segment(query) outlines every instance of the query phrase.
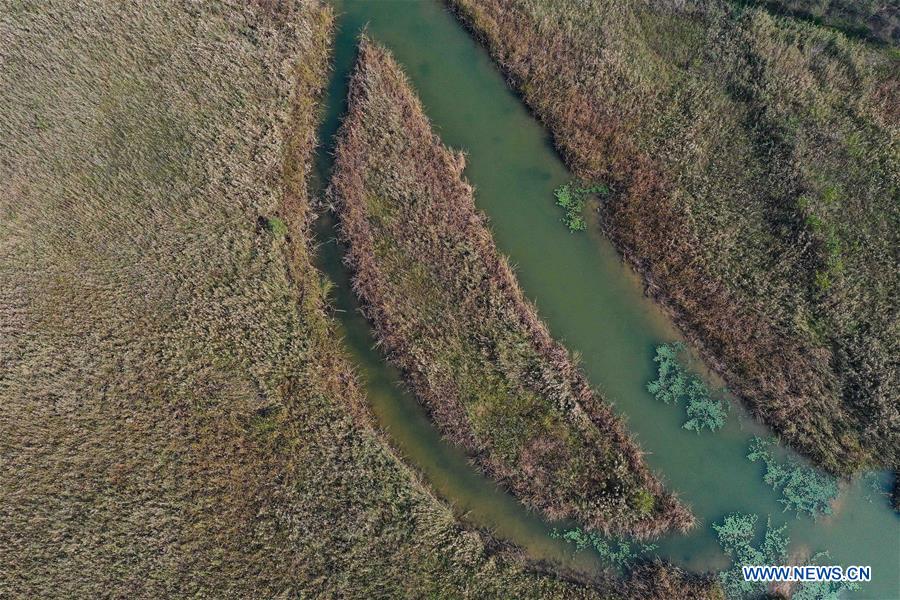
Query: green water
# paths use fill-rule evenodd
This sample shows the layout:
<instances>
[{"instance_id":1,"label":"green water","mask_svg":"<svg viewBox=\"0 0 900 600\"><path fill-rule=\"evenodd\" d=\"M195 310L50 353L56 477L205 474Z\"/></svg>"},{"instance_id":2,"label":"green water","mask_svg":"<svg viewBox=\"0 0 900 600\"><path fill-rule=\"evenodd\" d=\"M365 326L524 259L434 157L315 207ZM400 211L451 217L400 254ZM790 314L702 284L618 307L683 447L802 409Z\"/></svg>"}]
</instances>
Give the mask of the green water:
<instances>
[{"instance_id":1,"label":"green water","mask_svg":"<svg viewBox=\"0 0 900 600\"><path fill-rule=\"evenodd\" d=\"M845 485L833 516L817 521L783 512L776 493L762 481L763 466L745 459L749 437L766 432L733 404L726 429L698 434L681 429L684 408L660 404L645 391L645 383L654 377L653 349L658 343L679 338L669 321L642 293L641 284L600 234L571 234L560 221L560 212L553 202L553 189L571 178L554 151L548 135L507 87L485 52L466 33L440 3L429 1L334 2L339 14L333 73L321 136L323 147L317 169L322 182L330 169L330 147L341 115L358 34L364 26L372 37L389 48L406 71L444 143L468 152L467 178L475 185L477 205L489 216L496 243L515 266L520 283L555 337L580 354L588 377L615 406L648 454L648 463L692 509L699 526L689 535L662 539L659 555L694 570L713 570L728 565L710 526L731 512L750 512L789 525L792 552L829 550L832 565L872 565L873 581L852 597L900 600L900 521L881 496L867 501L871 493L861 482ZM531 555L590 573L600 568L599 560L588 551L578 552L548 536L551 526L477 473L458 450L442 441L415 400L398 385L400 375L386 365L351 294L329 217L319 223L320 265L336 283L334 303L349 348L359 368L372 408L399 453L424 474L426 481L467 521L526 548Z\"/></svg>"}]
</instances>

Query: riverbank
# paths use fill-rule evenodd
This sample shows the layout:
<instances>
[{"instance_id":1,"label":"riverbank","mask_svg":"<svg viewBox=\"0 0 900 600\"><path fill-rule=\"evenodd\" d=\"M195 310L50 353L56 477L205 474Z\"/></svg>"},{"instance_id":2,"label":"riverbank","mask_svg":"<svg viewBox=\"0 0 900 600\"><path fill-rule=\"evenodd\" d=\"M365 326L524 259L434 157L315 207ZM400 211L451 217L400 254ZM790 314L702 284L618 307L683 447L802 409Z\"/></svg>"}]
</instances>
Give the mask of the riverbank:
<instances>
[{"instance_id":1,"label":"riverbank","mask_svg":"<svg viewBox=\"0 0 900 600\"><path fill-rule=\"evenodd\" d=\"M354 284L389 359L397 364L446 437L465 448L481 468L509 488L522 501L553 520L574 519L593 529L643 538L690 527L692 517L652 476L621 424L572 363L565 349L553 341L522 294L507 263L498 255L482 217L474 208L473 191L462 177L464 158L440 145L400 69L384 51L364 38L350 86L348 113L339 136L331 194L341 213L341 230L349 246L348 260L354 271Z\"/></svg>"},{"instance_id":2,"label":"riverbank","mask_svg":"<svg viewBox=\"0 0 900 600\"><path fill-rule=\"evenodd\" d=\"M515 88L554 134L554 142L576 175L588 181L609 183L615 192L600 207L602 227L626 259L643 275L649 294L660 301L711 367L723 376L732 391L787 442L832 471L844 473L897 462L896 372L889 364L897 351L896 310L889 300L900 288L897 265L890 248L895 245L898 217L890 174L896 167L896 121L888 103L893 55L814 27L773 18L758 8L739 12L715 1L690 9L645 9L560 2L541 12L536 4L502 0L484 3L455 0L449 4L486 45ZM789 82L803 81L802 90L788 92Z\"/></svg>"}]
</instances>

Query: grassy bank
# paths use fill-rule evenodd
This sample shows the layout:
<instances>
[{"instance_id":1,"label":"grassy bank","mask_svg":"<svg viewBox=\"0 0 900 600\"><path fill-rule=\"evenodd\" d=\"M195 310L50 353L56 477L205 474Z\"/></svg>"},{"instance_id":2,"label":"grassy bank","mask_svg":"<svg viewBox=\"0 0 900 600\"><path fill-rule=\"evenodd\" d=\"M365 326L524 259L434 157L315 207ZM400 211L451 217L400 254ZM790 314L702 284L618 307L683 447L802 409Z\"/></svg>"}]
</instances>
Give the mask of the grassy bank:
<instances>
[{"instance_id":1,"label":"grassy bank","mask_svg":"<svg viewBox=\"0 0 900 600\"><path fill-rule=\"evenodd\" d=\"M450 509L436 500L392 453L370 423L370 415L326 313L325 283L309 262L306 177L314 140L318 95L326 77L333 14L319 2L199 3L166 1L155 3L3 3L0 15L0 323L0 596L5 598L328 597L597 597L590 588L526 571L514 554L459 526Z\"/></svg>"},{"instance_id":2,"label":"grassy bank","mask_svg":"<svg viewBox=\"0 0 900 600\"><path fill-rule=\"evenodd\" d=\"M900 3L896 0L739 0L738 4L757 5L774 13L808 21L815 24L834 28L849 36L881 43L897 45L900 41Z\"/></svg>"},{"instance_id":3,"label":"grassy bank","mask_svg":"<svg viewBox=\"0 0 900 600\"><path fill-rule=\"evenodd\" d=\"M643 274L649 293L663 303L710 365L724 376L732 390L788 442L830 470L846 473L868 466L896 466L900 426L896 357L900 351L897 298L900 294L898 172L897 53L893 50L852 40L832 29L773 15L764 9L708 0L692 4L506 0L449 2L482 40L534 112L546 123L569 166L584 180L608 184L614 191L601 205L601 224L626 259Z\"/></svg>"},{"instance_id":4,"label":"grassy bank","mask_svg":"<svg viewBox=\"0 0 900 600\"><path fill-rule=\"evenodd\" d=\"M342 233L349 246L348 261L354 271L354 286L391 361L397 364L446 437L463 446L479 466L531 507L554 519L572 518L594 529L643 537L674 529L685 530L692 518L648 471L637 448L607 404L592 390L563 347L553 341L520 290L508 264L496 251L483 216L475 209L472 189L462 176L464 157L445 148L434 134L404 75L386 52L364 38L350 86L348 111L339 136L331 194L340 208Z\"/></svg>"}]
</instances>

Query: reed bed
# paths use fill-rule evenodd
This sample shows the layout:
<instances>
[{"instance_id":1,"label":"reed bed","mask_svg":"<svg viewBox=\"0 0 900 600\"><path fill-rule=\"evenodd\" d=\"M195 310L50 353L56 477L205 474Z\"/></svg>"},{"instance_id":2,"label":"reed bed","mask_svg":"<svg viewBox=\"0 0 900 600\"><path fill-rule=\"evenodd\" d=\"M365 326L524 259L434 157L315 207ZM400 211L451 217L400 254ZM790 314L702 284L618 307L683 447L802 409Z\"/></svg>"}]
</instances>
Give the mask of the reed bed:
<instances>
[{"instance_id":1,"label":"reed bed","mask_svg":"<svg viewBox=\"0 0 900 600\"><path fill-rule=\"evenodd\" d=\"M350 85L348 111L340 131L330 195L340 214L341 234L348 246L347 261L354 274L353 285L390 361L398 367L445 437L464 448L480 468L508 488L528 506L552 519L575 519L591 529L643 538L689 529L694 519L649 471L638 448L608 404L590 386L567 351L552 338L521 291L508 264L495 247L485 218L475 207L472 188L463 178L464 156L440 144L406 78L387 52L364 37Z\"/></svg>"},{"instance_id":2,"label":"reed bed","mask_svg":"<svg viewBox=\"0 0 900 600\"><path fill-rule=\"evenodd\" d=\"M246 598L505 597L614 598L620 595L536 572L515 552L460 524L454 516L393 453L376 428L327 312L326 283L310 263L310 199L305 188L334 27L332 11L317 1L195 3L166 0L162 2L5 2L0 12L0 363L0 598Z\"/></svg>"},{"instance_id":3,"label":"reed bed","mask_svg":"<svg viewBox=\"0 0 900 600\"><path fill-rule=\"evenodd\" d=\"M600 208L600 224L624 256L644 277L648 294L661 302L709 364L725 378L729 388L788 443L834 473L848 474L871 467L897 467L900 444L900 372L896 359L900 352L900 246L898 68L896 48L851 39L835 29L767 12L761 3L695 2L540 2L536 0L449 0L449 5L490 51L514 87L553 134L560 153L579 178L614 189Z\"/></svg>"}]
</instances>

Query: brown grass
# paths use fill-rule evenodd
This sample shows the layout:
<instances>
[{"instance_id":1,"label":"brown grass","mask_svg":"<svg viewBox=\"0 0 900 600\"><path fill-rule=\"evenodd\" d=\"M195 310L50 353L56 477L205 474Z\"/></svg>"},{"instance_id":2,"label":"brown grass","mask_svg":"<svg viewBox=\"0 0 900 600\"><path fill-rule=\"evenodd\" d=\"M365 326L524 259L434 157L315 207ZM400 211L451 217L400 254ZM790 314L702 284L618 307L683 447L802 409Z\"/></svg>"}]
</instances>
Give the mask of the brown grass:
<instances>
[{"instance_id":1,"label":"brown grass","mask_svg":"<svg viewBox=\"0 0 900 600\"><path fill-rule=\"evenodd\" d=\"M333 13L319 2L199 3L169 2L3 3L0 15L0 366L0 597L15 598L536 597L599 597L597 590L527 571L508 550L490 551L484 535L460 528L450 509L436 500L370 426L371 417L326 313L321 276L310 265L306 231L310 217L305 181L313 145L319 92L326 78ZM271 219L278 213L287 223L287 236Z\"/></svg>"},{"instance_id":2,"label":"brown grass","mask_svg":"<svg viewBox=\"0 0 900 600\"><path fill-rule=\"evenodd\" d=\"M898 123L887 97L896 87L896 55L806 24L774 18L758 8L737 13L731 5L713 0L690 5L557 2L549 5L526 0L454 1L449 4L484 43L528 104L548 126L563 157L580 178L609 182L616 192L601 208L603 227L625 257L644 277L650 294L662 303L710 364L727 380L729 387L788 442L832 471L847 473L864 467L897 465L900 434L897 357L900 341L896 296L900 291L897 239L900 222L897 203Z\"/></svg>"},{"instance_id":3,"label":"brown grass","mask_svg":"<svg viewBox=\"0 0 900 600\"><path fill-rule=\"evenodd\" d=\"M391 361L397 364L442 431L451 440L463 446L481 468L508 487L523 502L553 519L573 518L594 529L641 537L654 536L671 529L686 530L693 519L649 472L636 445L606 403L590 387L563 347L553 341L519 288L506 260L499 256L482 215L475 208L472 189L462 176L464 158L441 146L402 72L385 50L363 39L350 85L349 108L339 136L331 195L340 209L342 234L349 246L348 261L354 272L353 284Z\"/></svg>"}]
</instances>

